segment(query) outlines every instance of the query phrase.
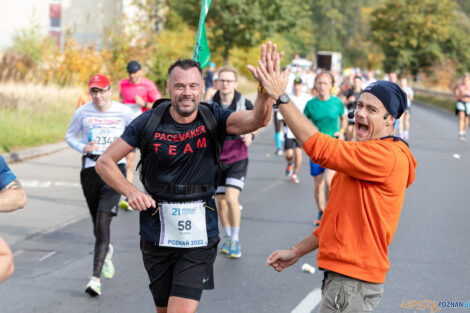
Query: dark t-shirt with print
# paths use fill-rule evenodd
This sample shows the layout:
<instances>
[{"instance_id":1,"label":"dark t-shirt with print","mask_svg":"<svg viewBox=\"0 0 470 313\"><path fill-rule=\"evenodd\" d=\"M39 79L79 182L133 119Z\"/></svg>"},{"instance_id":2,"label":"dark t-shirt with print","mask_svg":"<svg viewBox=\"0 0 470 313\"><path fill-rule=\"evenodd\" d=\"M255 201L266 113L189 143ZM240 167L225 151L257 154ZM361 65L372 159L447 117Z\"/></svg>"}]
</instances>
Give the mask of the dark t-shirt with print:
<instances>
[{"instance_id":1,"label":"dark t-shirt with print","mask_svg":"<svg viewBox=\"0 0 470 313\"><path fill-rule=\"evenodd\" d=\"M142 164L142 174L146 191L153 196L156 201L160 202L164 200L174 202L201 200L207 200L206 219L208 238L218 234L217 213L215 203L212 197L215 191L212 187L208 192L192 195L170 195L158 192L149 188L152 182L160 184L195 185L209 185L214 183L217 175L217 164L214 151L215 145L202 120L199 116L192 122L188 124L180 124L175 121L167 110L158 126L152 133L151 138L147 138L147 143L144 150L144 160ZM160 234L160 222L158 214L152 215L155 210L151 208L140 213L140 234L146 240L158 243ZM121 138L133 147L138 147L143 130L153 111L149 110L139 116L127 126ZM209 105L217 123L217 127L222 146L227 135L226 130L226 123L228 116L233 112L214 105Z\"/></svg>"}]
</instances>

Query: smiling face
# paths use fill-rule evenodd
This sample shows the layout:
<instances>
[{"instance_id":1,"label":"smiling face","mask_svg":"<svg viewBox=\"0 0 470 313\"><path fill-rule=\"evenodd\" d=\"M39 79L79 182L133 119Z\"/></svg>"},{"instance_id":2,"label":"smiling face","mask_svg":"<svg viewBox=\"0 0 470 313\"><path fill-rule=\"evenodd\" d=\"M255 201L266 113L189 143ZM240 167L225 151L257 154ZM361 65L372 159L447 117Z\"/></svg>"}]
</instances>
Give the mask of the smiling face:
<instances>
[{"instance_id":1,"label":"smiling face","mask_svg":"<svg viewBox=\"0 0 470 313\"><path fill-rule=\"evenodd\" d=\"M168 79L166 89L167 92L170 96L172 104L172 108L175 110L177 114L183 118L188 117L194 114L194 117L197 113L197 109L202 97L204 86L202 75L196 67L192 67L186 70L180 67L175 67L171 72Z\"/></svg>"},{"instance_id":2,"label":"smiling face","mask_svg":"<svg viewBox=\"0 0 470 313\"><path fill-rule=\"evenodd\" d=\"M388 113L384 105L377 97L370 93L364 91L357 102L357 105L355 111L355 127L356 139L358 142L376 139L392 135L394 130L393 126L396 119L392 115ZM384 119L387 114L388 116Z\"/></svg>"}]
</instances>

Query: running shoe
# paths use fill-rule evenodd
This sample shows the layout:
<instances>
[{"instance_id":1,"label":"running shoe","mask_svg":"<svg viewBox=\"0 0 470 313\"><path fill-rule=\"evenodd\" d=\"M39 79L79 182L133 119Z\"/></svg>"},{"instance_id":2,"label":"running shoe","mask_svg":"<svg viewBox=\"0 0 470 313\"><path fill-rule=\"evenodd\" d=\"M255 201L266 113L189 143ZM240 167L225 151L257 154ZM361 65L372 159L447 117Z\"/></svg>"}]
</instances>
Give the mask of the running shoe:
<instances>
[{"instance_id":1,"label":"running shoe","mask_svg":"<svg viewBox=\"0 0 470 313\"><path fill-rule=\"evenodd\" d=\"M292 163L288 163L286 168L285 171L285 175L287 176L291 176L293 172L293 165Z\"/></svg>"},{"instance_id":2,"label":"running shoe","mask_svg":"<svg viewBox=\"0 0 470 313\"><path fill-rule=\"evenodd\" d=\"M459 140L462 141L467 141L466 138L467 137L463 134L459 134Z\"/></svg>"},{"instance_id":3,"label":"running shoe","mask_svg":"<svg viewBox=\"0 0 470 313\"><path fill-rule=\"evenodd\" d=\"M283 151L280 149L276 149L275 154L275 155L280 156L284 155L283 154Z\"/></svg>"},{"instance_id":4,"label":"running shoe","mask_svg":"<svg viewBox=\"0 0 470 313\"><path fill-rule=\"evenodd\" d=\"M106 256L105 261L102 268L102 276L108 279L114 278L113 277L115 273L115 269L113 263L112 264L113 247L110 243L109 246L109 248L107 253Z\"/></svg>"},{"instance_id":5,"label":"running shoe","mask_svg":"<svg viewBox=\"0 0 470 313\"><path fill-rule=\"evenodd\" d=\"M300 181L297 174L295 172L292 176L292 182L297 184L301 182Z\"/></svg>"},{"instance_id":6,"label":"running shoe","mask_svg":"<svg viewBox=\"0 0 470 313\"><path fill-rule=\"evenodd\" d=\"M323 211L320 211L318 214L318 216L316 220L314 222L315 226L319 226L320 224L321 219L323 214Z\"/></svg>"},{"instance_id":7,"label":"running shoe","mask_svg":"<svg viewBox=\"0 0 470 313\"><path fill-rule=\"evenodd\" d=\"M93 276L90 280L86 286L86 288L85 292L89 294L91 296L97 296L101 295L101 283L99 278Z\"/></svg>"},{"instance_id":8,"label":"running shoe","mask_svg":"<svg viewBox=\"0 0 470 313\"><path fill-rule=\"evenodd\" d=\"M229 257L232 258L240 258L242 254L241 253L239 241L234 241L236 240L232 241L231 240L230 247L230 252Z\"/></svg>"},{"instance_id":9,"label":"running shoe","mask_svg":"<svg viewBox=\"0 0 470 313\"><path fill-rule=\"evenodd\" d=\"M222 245L220 251L220 252L225 254L229 254L230 250L230 237L226 236L223 240Z\"/></svg>"}]
</instances>

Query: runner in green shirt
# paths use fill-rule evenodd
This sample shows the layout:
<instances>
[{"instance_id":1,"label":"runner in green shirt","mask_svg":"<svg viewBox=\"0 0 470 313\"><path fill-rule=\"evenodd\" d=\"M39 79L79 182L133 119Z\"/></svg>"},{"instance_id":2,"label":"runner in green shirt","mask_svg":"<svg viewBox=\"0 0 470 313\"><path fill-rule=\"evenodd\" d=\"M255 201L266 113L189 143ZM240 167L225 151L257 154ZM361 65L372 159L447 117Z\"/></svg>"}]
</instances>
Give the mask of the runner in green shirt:
<instances>
[{"instance_id":1,"label":"runner in green shirt","mask_svg":"<svg viewBox=\"0 0 470 313\"><path fill-rule=\"evenodd\" d=\"M344 131L347 126L347 119L345 115L344 105L340 99L331 95L331 90L335 80L331 74L324 72L317 75L315 82L315 90L318 96L313 99L308 101L304 109L304 113L321 132L340 139L344 141ZM326 197L329 193L331 181L336 171L325 169L310 160L310 164L311 174L314 178L314 196L319 210L318 217L315 221L315 225L319 225L322 214L326 205ZM325 192L325 185L326 187L326 195Z\"/></svg>"}]
</instances>

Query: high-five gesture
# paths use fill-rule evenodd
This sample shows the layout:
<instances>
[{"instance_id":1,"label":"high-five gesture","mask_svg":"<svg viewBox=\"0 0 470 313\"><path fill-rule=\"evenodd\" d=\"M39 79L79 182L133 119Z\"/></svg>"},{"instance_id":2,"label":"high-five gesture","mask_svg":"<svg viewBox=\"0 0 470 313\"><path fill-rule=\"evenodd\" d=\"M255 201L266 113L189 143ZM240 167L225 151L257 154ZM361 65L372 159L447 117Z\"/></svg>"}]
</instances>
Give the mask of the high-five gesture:
<instances>
[{"instance_id":1,"label":"high-five gesture","mask_svg":"<svg viewBox=\"0 0 470 313\"><path fill-rule=\"evenodd\" d=\"M281 72L280 65L284 52L278 53L276 44L273 44L269 41L265 47L264 43L261 47L260 58L258 62L258 68L248 64L247 68L251 71L253 76L265 90L267 94L275 100L278 99L280 94L284 93L285 89L287 85L288 71Z\"/></svg>"}]
</instances>

